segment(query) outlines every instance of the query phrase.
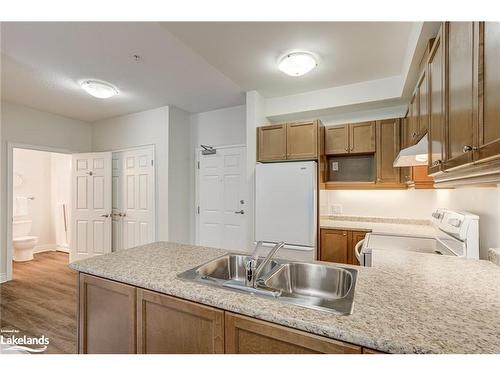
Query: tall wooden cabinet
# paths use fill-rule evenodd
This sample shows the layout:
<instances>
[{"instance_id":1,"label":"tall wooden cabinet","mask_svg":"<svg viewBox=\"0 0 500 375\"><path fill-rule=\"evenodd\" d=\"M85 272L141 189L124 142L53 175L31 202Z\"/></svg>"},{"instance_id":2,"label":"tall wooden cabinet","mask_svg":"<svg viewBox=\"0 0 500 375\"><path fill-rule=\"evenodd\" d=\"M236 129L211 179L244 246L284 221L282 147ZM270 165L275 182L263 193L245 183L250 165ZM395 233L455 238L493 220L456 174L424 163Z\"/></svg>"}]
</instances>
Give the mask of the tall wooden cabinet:
<instances>
[{"instance_id":1,"label":"tall wooden cabinet","mask_svg":"<svg viewBox=\"0 0 500 375\"><path fill-rule=\"evenodd\" d=\"M447 144L444 165L445 170L473 162L474 138L474 131L478 119L476 115L477 99L475 92L477 88L477 81L476 77L477 61L475 57L475 49L479 47L475 43L475 28L477 24L473 22L445 22L444 33L447 46L446 52L447 80L447 107L448 113L447 136Z\"/></svg>"},{"instance_id":2,"label":"tall wooden cabinet","mask_svg":"<svg viewBox=\"0 0 500 375\"><path fill-rule=\"evenodd\" d=\"M387 120L381 120L376 122L377 144L377 151L376 155L377 163L377 184L381 184L396 185L400 184L400 172L399 168L394 168L393 163L400 150L400 119L389 119Z\"/></svg>"},{"instance_id":3,"label":"tall wooden cabinet","mask_svg":"<svg viewBox=\"0 0 500 375\"><path fill-rule=\"evenodd\" d=\"M428 71L429 103L429 128L428 135L429 149L428 172L431 175L441 171L445 153L445 136L446 114L445 77L445 43L443 33L443 29L441 28L436 38L429 56L427 71Z\"/></svg>"},{"instance_id":4,"label":"tall wooden cabinet","mask_svg":"<svg viewBox=\"0 0 500 375\"><path fill-rule=\"evenodd\" d=\"M480 83L479 90L479 121L478 150L476 160L482 160L496 158L500 158L500 22L481 22L479 25L479 67L480 65L479 76Z\"/></svg>"}]
</instances>

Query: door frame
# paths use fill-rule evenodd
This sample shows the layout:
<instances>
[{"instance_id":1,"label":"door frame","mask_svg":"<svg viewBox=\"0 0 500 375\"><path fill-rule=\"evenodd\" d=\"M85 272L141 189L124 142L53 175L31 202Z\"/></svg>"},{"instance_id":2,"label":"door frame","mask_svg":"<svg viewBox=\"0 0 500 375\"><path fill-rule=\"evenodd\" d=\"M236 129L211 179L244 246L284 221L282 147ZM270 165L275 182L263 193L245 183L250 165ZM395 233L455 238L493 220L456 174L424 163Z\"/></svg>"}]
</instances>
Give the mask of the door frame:
<instances>
[{"instance_id":1,"label":"door frame","mask_svg":"<svg viewBox=\"0 0 500 375\"><path fill-rule=\"evenodd\" d=\"M7 142L7 206L4 217L6 221L6 244L5 242L6 250L6 281L12 280L13 255L12 236L13 210L13 150L17 148L21 149L53 153L68 154L70 155L74 153L73 151L49 146L26 144L13 142ZM69 208L70 214L71 216L71 208Z\"/></svg>"},{"instance_id":2,"label":"door frame","mask_svg":"<svg viewBox=\"0 0 500 375\"><path fill-rule=\"evenodd\" d=\"M135 146L126 148L122 148L114 150L109 150L112 154L112 160L113 158L113 153L117 153L137 150L141 150L148 149L152 151L153 163L153 177L152 175L153 180L153 184L152 188L153 192L153 201L154 203L152 208L153 212L153 223L152 227L153 233L153 242L157 242L157 236L158 230L157 226L158 222L157 217L158 209L157 211L158 201L158 195L157 197L158 185L157 187L158 182L156 176L156 164L157 166L156 149L155 144L145 144L147 145Z\"/></svg>"},{"instance_id":3,"label":"door frame","mask_svg":"<svg viewBox=\"0 0 500 375\"><path fill-rule=\"evenodd\" d=\"M197 211L197 206L198 208L200 202L199 197L199 173L200 169L198 167L200 152L203 149L200 147L195 147L194 151L194 155L195 165L194 164L195 172L195 189L194 193L195 197L194 202L193 213L195 217L195 233L194 244L197 245L199 244L199 215ZM217 145L211 146L215 149L242 148L247 148L247 144L235 144L233 145Z\"/></svg>"}]
</instances>

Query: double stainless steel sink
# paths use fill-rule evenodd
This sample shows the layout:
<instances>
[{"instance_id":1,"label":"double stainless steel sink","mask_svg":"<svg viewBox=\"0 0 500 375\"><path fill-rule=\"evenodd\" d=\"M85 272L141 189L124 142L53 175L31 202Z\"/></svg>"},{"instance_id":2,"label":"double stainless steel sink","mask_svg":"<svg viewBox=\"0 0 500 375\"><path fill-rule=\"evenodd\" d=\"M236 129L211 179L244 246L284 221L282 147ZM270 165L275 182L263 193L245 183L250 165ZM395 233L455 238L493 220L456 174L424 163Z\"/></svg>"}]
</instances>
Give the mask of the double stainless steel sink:
<instances>
[{"instance_id":1,"label":"double stainless steel sink","mask_svg":"<svg viewBox=\"0 0 500 375\"><path fill-rule=\"evenodd\" d=\"M246 274L246 264L253 258L247 255L233 254L228 254L177 275L181 279L192 281L216 287L232 289L241 292L263 297L275 299L282 302L320 310L328 311L343 315L352 314L353 308L354 293L357 276L357 270L352 268L326 265L321 263L314 263L296 262L276 259L267 263L254 287L247 286L245 282ZM260 257L257 261L257 266L264 260Z\"/></svg>"}]
</instances>

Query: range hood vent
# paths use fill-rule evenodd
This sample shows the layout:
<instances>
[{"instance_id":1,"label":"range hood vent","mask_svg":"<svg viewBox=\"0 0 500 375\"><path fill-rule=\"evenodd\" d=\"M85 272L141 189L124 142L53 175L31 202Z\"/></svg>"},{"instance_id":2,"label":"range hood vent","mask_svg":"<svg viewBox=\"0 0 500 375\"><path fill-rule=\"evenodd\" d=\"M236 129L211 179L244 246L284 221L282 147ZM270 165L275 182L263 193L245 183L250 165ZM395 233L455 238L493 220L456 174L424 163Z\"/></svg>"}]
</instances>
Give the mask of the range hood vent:
<instances>
[{"instance_id":1,"label":"range hood vent","mask_svg":"<svg viewBox=\"0 0 500 375\"><path fill-rule=\"evenodd\" d=\"M418 143L412 146L405 148L400 151L393 164L394 167L406 167L426 165L428 164L428 138L426 134Z\"/></svg>"}]
</instances>

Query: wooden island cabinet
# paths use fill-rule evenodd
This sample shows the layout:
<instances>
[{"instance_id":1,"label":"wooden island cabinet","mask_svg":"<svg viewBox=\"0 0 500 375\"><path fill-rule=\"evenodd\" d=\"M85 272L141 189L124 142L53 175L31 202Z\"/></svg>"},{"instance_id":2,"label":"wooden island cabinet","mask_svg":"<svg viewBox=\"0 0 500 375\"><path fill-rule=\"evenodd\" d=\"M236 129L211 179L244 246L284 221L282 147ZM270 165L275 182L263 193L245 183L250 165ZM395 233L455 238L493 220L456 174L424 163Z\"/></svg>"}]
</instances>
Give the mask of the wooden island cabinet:
<instances>
[{"instance_id":1,"label":"wooden island cabinet","mask_svg":"<svg viewBox=\"0 0 500 375\"><path fill-rule=\"evenodd\" d=\"M318 353L341 354L362 354L364 349L360 346L257 319L160 293L86 274L80 273L78 279L79 283L78 332L78 353L113 354L123 353L200 354L238 353L251 354L311 354Z\"/></svg>"}]
</instances>

